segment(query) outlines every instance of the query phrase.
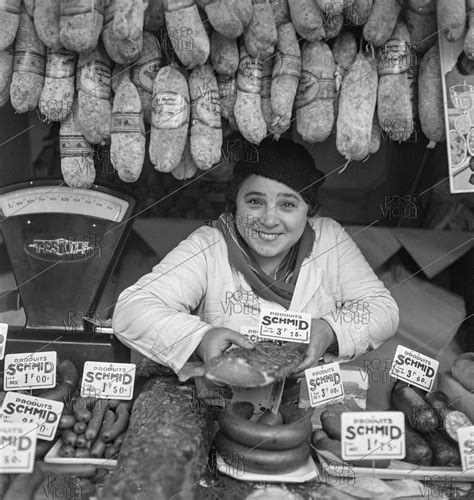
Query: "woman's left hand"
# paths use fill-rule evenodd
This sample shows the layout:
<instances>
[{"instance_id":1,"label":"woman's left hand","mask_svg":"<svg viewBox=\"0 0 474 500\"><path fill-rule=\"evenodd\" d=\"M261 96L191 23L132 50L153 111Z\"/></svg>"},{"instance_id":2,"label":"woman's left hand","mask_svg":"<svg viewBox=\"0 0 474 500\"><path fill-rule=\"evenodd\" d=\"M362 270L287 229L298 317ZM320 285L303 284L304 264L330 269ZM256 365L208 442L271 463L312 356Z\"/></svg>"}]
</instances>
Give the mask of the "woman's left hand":
<instances>
[{"instance_id":1,"label":"woman's left hand","mask_svg":"<svg viewBox=\"0 0 474 500\"><path fill-rule=\"evenodd\" d=\"M317 365L319 360L329 347L336 342L336 337L334 332L329 323L322 319L312 319L311 330L311 335L309 344L302 344L307 345L305 353L305 357L300 365L296 368L296 372L291 376L296 378L305 377L304 371L307 369Z\"/></svg>"}]
</instances>

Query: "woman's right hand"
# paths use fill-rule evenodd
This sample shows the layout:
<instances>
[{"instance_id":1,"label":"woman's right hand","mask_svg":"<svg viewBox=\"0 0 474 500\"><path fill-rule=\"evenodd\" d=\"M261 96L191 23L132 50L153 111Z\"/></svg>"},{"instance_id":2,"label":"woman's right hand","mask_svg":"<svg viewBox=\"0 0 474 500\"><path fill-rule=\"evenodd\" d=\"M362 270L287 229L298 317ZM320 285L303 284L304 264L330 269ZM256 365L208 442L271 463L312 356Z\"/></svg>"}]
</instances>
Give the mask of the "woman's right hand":
<instances>
[{"instance_id":1,"label":"woman's right hand","mask_svg":"<svg viewBox=\"0 0 474 500\"><path fill-rule=\"evenodd\" d=\"M211 358L221 355L225 351L233 344L235 344L243 348L253 349L254 345L247 340L247 338L238 332L224 327L217 327L209 330L204 336L197 348L196 351L206 365Z\"/></svg>"}]
</instances>

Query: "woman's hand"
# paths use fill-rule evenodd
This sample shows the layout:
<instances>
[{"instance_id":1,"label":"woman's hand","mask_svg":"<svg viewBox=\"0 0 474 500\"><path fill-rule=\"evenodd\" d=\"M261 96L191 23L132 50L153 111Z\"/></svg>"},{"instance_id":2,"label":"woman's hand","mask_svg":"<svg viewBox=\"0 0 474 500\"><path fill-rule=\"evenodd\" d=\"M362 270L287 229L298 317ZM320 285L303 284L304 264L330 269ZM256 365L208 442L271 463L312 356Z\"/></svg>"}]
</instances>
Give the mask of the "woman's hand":
<instances>
[{"instance_id":1,"label":"woman's hand","mask_svg":"<svg viewBox=\"0 0 474 500\"><path fill-rule=\"evenodd\" d=\"M245 336L233 330L223 327L217 327L209 330L204 336L196 350L197 353L206 365L211 358L221 355L229 347L233 344L235 344L241 347L249 349L253 349L254 345L247 340Z\"/></svg>"},{"instance_id":2,"label":"woman's hand","mask_svg":"<svg viewBox=\"0 0 474 500\"><path fill-rule=\"evenodd\" d=\"M336 342L336 336L330 324L324 320L320 319L312 319L310 343L306 347L305 357L300 365L296 368L296 372L291 376L297 378L304 377L304 371L307 369L317 365L320 358L332 344Z\"/></svg>"}]
</instances>

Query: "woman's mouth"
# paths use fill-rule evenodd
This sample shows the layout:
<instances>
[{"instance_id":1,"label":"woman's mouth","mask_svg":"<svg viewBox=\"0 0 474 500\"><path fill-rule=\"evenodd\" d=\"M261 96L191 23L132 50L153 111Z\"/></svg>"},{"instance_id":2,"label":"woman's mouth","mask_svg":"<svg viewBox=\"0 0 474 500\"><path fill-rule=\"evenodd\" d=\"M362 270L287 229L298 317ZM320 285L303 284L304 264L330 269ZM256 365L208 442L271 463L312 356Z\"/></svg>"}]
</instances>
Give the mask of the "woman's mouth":
<instances>
[{"instance_id":1,"label":"woman's mouth","mask_svg":"<svg viewBox=\"0 0 474 500\"><path fill-rule=\"evenodd\" d=\"M257 231L257 233L260 239L270 242L276 240L279 235L279 233L268 233L261 231Z\"/></svg>"}]
</instances>

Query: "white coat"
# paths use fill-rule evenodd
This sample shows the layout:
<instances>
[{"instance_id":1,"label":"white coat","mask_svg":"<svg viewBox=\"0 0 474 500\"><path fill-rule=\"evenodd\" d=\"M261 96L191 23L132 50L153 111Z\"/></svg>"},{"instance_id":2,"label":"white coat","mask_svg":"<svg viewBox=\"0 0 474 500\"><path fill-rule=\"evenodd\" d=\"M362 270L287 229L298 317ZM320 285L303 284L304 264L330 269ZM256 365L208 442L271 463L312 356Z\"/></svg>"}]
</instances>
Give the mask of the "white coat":
<instances>
[{"instance_id":1,"label":"white coat","mask_svg":"<svg viewBox=\"0 0 474 500\"><path fill-rule=\"evenodd\" d=\"M226 243L219 229L203 226L196 230L169 253L147 274L121 293L115 308L112 325L116 336L125 344L146 356L178 372L192 355L206 332L212 327L225 327L240 331L242 327L257 327L261 307L282 311L286 310L281 305L256 297L242 274L231 268L228 260ZM350 361L368 350L375 349L396 333L399 321L399 313L397 304L367 262L356 245L339 223L331 219L316 216L308 220L315 231L315 240L311 255L303 261L289 311L310 313L313 318L323 318L332 326L337 338L339 353L337 357L326 353L326 361Z\"/></svg>"}]
</instances>

